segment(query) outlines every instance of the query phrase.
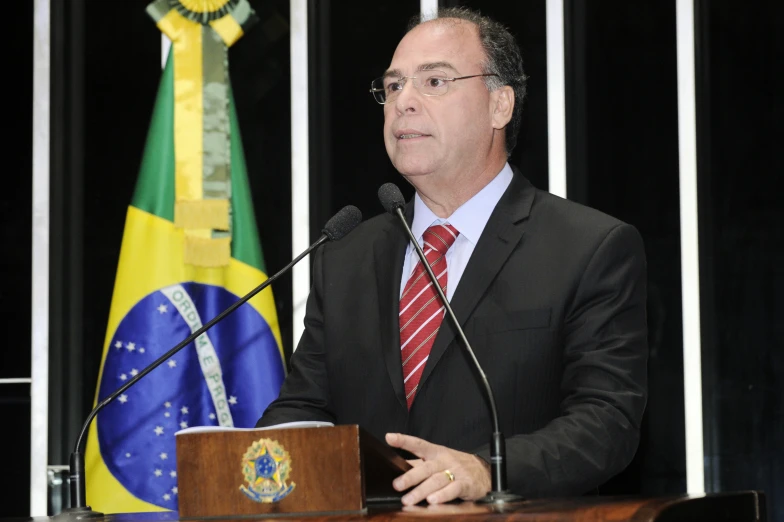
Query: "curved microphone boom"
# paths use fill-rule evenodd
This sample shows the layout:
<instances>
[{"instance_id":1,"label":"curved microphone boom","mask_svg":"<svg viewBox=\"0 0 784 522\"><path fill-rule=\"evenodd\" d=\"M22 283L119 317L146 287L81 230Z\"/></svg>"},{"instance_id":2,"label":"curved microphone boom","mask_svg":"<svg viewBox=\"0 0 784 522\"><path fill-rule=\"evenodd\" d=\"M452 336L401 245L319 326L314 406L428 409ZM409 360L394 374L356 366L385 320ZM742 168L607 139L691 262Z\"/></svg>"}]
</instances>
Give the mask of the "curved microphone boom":
<instances>
[{"instance_id":1,"label":"curved microphone boom","mask_svg":"<svg viewBox=\"0 0 784 522\"><path fill-rule=\"evenodd\" d=\"M402 210L405 206L405 200L399 188L393 183L386 183L380 187L378 194L379 200L386 211L398 217L403 225L416 251L421 262L425 268L460 338L475 366L479 374L489 402L493 426L493 432L490 446L491 458L491 472L492 490L484 497L476 502L499 504L523 501L523 497L510 492L507 488L506 457L505 438L500 428L495 399L488 379L476 357L454 312L427 260L424 253L407 222Z\"/></svg>"},{"instance_id":2,"label":"curved microphone boom","mask_svg":"<svg viewBox=\"0 0 784 522\"><path fill-rule=\"evenodd\" d=\"M85 469L84 454L80 451L83 440L91 422L101 410L150 372L212 327L271 284L324 242L339 240L353 230L362 220L362 215L357 207L350 205L340 210L326 224L319 239L282 269L248 293L142 370L135 376L100 402L89 414L79 434L69 461L70 494L71 506L55 517L65 519L80 519L105 516L103 514L92 510L86 503L84 473Z\"/></svg>"}]
</instances>

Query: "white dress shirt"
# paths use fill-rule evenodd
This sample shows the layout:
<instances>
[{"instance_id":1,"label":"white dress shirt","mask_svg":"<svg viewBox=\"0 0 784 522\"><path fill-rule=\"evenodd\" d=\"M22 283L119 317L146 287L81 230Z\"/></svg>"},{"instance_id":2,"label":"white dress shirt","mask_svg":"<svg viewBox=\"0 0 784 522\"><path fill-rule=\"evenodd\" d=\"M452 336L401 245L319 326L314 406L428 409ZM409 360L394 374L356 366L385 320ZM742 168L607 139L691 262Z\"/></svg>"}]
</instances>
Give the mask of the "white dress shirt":
<instances>
[{"instance_id":1,"label":"white dress shirt","mask_svg":"<svg viewBox=\"0 0 784 522\"><path fill-rule=\"evenodd\" d=\"M447 268L447 299L451 300L476 245L495 207L513 179L513 172L508 162L497 176L480 191L456 210L452 215L445 219L440 218L433 213L422 200L418 194L415 195L414 208L414 219L411 228L420 245L424 245L423 234L430 226L445 223L450 224L458 230L459 234L455 242L446 254ZM413 245L408 243L401 281L400 296L402 296L406 284L419 260Z\"/></svg>"}]
</instances>

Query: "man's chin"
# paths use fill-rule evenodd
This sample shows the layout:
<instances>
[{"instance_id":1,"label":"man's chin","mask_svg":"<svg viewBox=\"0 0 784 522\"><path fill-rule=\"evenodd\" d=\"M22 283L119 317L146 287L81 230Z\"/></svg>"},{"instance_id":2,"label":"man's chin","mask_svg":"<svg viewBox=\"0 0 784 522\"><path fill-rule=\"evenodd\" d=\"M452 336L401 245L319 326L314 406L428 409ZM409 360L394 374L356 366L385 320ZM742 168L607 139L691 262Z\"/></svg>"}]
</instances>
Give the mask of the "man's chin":
<instances>
[{"instance_id":1,"label":"man's chin","mask_svg":"<svg viewBox=\"0 0 784 522\"><path fill-rule=\"evenodd\" d=\"M398 169L399 173L406 178L420 178L428 175L432 173L432 171L422 170L402 170Z\"/></svg>"},{"instance_id":2,"label":"man's chin","mask_svg":"<svg viewBox=\"0 0 784 522\"><path fill-rule=\"evenodd\" d=\"M410 161L404 160L397 162L393 162L396 169L400 174L407 178L412 177L419 177L431 174L435 169L432 161Z\"/></svg>"}]
</instances>

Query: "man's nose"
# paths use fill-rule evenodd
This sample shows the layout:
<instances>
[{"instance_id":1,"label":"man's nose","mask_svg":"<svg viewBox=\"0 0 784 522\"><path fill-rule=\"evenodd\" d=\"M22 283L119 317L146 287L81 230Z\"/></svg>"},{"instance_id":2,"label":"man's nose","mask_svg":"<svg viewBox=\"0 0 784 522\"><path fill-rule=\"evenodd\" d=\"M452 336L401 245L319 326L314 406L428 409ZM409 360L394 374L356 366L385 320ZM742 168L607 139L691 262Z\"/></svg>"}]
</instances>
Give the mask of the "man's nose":
<instances>
[{"instance_id":1,"label":"man's nose","mask_svg":"<svg viewBox=\"0 0 784 522\"><path fill-rule=\"evenodd\" d=\"M396 110L400 113L414 113L419 112L421 105L421 95L414 86L415 79L408 79L404 84L395 101Z\"/></svg>"}]
</instances>

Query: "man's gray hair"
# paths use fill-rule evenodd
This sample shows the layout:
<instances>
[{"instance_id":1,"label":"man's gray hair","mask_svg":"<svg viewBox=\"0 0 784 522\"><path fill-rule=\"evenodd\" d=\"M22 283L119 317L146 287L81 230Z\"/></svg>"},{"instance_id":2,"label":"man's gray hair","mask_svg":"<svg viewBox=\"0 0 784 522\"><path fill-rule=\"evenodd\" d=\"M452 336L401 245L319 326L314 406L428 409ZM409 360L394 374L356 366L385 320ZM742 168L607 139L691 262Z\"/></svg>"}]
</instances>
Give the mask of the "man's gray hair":
<instances>
[{"instance_id":1,"label":"man's gray hair","mask_svg":"<svg viewBox=\"0 0 784 522\"><path fill-rule=\"evenodd\" d=\"M505 140L507 155L511 155L516 144L521 125L523 103L526 93L527 78L524 73L521 53L515 38L505 26L478 12L464 7L453 7L451 8L439 8L436 15L418 15L412 18L408 25L407 32L422 23L436 19L451 19L464 20L475 24L478 29L479 38L485 52L486 60L482 65L484 74L495 74L499 76L488 76L483 79L489 91L493 91L505 85L513 87L515 101L512 117L506 129Z\"/></svg>"}]
</instances>

